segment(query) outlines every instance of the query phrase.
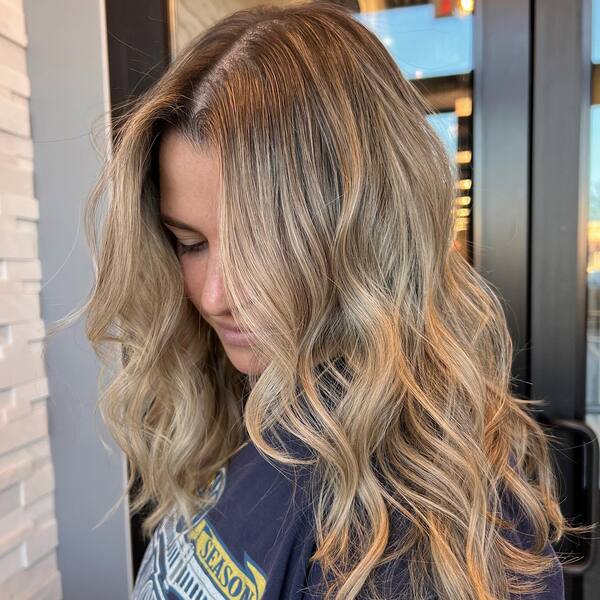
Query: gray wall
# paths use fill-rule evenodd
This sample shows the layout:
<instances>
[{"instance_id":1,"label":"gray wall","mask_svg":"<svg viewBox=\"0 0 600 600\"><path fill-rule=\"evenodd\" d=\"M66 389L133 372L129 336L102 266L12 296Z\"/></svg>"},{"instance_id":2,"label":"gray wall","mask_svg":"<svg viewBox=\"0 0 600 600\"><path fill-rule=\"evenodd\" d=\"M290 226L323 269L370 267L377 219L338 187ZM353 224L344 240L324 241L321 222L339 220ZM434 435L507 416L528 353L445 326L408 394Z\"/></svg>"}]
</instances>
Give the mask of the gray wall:
<instances>
[{"instance_id":1,"label":"gray wall","mask_svg":"<svg viewBox=\"0 0 600 600\"><path fill-rule=\"evenodd\" d=\"M24 0L28 41L28 69L31 80L31 119L35 158L35 194L40 206L39 229L39 253L42 263L42 316L47 327L83 302L92 284L93 270L83 230L82 209L98 173L100 162L92 135L109 131L105 125L109 104L104 3L100 0ZM58 558L65 600L124 599L128 597L132 579L128 507L126 500L101 524L94 528L117 501L125 486L126 468L124 457L104 428L99 415L95 415L99 363L84 335L81 322L59 332L47 342L46 361L49 386L48 414L52 456L55 472L55 496L58 527ZM112 448L108 452L101 440Z\"/></svg>"}]
</instances>

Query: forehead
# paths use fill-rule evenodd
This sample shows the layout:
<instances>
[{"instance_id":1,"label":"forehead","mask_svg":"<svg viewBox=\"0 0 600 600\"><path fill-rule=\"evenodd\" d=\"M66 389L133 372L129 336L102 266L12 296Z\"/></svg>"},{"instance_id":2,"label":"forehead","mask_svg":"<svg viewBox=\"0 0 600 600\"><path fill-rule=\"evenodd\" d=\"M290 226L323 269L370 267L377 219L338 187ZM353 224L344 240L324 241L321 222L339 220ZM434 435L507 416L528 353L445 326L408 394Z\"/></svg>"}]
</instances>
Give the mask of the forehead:
<instances>
[{"instance_id":1,"label":"forehead","mask_svg":"<svg viewBox=\"0 0 600 600\"><path fill-rule=\"evenodd\" d=\"M216 154L211 150L199 150L191 146L180 133L168 131L161 136L159 150L160 210L170 216L193 223L195 219L201 219L205 217L214 216L220 194L220 181Z\"/></svg>"}]
</instances>

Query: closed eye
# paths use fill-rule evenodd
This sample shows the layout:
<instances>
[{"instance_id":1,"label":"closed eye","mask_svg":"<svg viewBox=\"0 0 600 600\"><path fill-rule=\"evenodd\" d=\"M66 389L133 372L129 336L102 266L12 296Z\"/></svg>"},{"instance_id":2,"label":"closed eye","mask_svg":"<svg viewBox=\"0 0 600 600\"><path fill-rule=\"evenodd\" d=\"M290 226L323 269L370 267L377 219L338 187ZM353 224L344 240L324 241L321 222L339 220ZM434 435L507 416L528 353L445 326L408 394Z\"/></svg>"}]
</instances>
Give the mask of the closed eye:
<instances>
[{"instance_id":1,"label":"closed eye","mask_svg":"<svg viewBox=\"0 0 600 600\"><path fill-rule=\"evenodd\" d=\"M178 256L181 256L188 253L195 254L203 250L207 242L205 241L189 245L181 243L177 238L176 241L176 248Z\"/></svg>"}]
</instances>

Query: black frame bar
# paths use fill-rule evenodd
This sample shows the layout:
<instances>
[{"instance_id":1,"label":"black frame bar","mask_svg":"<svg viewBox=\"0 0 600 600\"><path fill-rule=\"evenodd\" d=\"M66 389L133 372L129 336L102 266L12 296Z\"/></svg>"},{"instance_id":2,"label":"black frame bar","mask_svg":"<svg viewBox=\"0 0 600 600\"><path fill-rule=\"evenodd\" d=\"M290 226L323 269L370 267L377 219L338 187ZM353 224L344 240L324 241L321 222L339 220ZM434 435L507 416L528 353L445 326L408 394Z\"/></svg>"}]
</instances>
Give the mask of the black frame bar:
<instances>
[{"instance_id":1,"label":"black frame bar","mask_svg":"<svg viewBox=\"0 0 600 600\"><path fill-rule=\"evenodd\" d=\"M107 40L112 123L122 114L127 102L140 95L154 83L168 67L171 59L170 48L169 5L167 0L106 0ZM136 578L147 543L141 533L141 524L145 515L145 510L130 517L133 580ZM117 132L114 127L112 133L113 139Z\"/></svg>"},{"instance_id":2,"label":"black frame bar","mask_svg":"<svg viewBox=\"0 0 600 600\"><path fill-rule=\"evenodd\" d=\"M477 3L474 16L473 163L473 185L476 191L473 206L473 265L493 286L503 302L514 349L513 374L515 385L514 393L522 397L528 397L529 360L528 353L530 299L528 287L529 275L529 197L531 70L530 48L532 15L529 0L486 0Z\"/></svg>"},{"instance_id":3,"label":"black frame bar","mask_svg":"<svg viewBox=\"0 0 600 600\"><path fill-rule=\"evenodd\" d=\"M588 208L591 77L591 0L533 0L534 13L533 32L533 62L531 229L531 307L531 372L532 397L545 400L545 412L550 417L584 425L586 414L587 220ZM566 496L562 506L567 516L585 514L580 493L581 459L571 447L569 456L561 452L561 459L575 458L569 462L563 460L563 492ZM596 598L599 581L600 563L595 564L583 577L565 575L567 599Z\"/></svg>"}]
</instances>

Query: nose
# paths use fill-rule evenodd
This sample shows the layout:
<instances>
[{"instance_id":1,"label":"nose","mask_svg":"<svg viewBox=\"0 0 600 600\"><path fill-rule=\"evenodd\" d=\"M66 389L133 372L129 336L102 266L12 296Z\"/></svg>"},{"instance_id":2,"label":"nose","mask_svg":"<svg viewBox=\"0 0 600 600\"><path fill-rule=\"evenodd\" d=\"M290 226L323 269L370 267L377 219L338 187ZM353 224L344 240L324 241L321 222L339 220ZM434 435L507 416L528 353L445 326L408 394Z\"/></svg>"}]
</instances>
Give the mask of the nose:
<instances>
[{"instance_id":1,"label":"nose","mask_svg":"<svg viewBox=\"0 0 600 600\"><path fill-rule=\"evenodd\" d=\"M209 258L201 296L201 303L203 312L208 315L213 316L220 316L229 312L229 308L226 297L223 282L221 264L217 253Z\"/></svg>"}]
</instances>

